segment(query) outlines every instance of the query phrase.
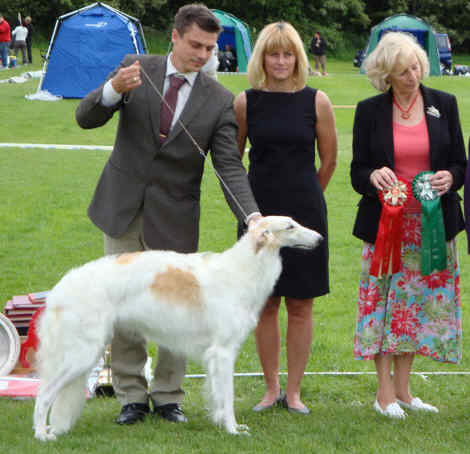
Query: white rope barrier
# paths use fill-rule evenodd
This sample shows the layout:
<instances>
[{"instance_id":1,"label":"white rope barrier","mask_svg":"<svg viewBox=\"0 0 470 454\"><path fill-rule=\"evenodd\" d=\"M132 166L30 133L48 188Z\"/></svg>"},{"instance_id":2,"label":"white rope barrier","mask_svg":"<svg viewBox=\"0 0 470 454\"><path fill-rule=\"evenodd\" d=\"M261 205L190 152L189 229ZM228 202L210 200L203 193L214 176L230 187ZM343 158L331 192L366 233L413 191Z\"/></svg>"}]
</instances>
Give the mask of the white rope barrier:
<instances>
[{"instance_id":1,"label":"white rope barrier","mask_svg":"<svg viewBox=\"0 0 470 454\"><path fill-rule=\"evenodd\" d=\"M325 371L323 372L304 372L304 376L320 375L323 376L349 376L372 375L376 375L375 371L354 372L352 371L337 372L333 371ZM425 381L428 377L426 376L451 375L470 375L470 371L457 371L427 372L421 371L419 372L411 372L412 375L416 375L421 376ZM263 372L251 372L249 373L234 373L233 376L236 377L252 377L263 376ZM187 378L205 378L207 374L189 374L184 376ZM280 372L279 375L283 376L287 375L287 372Z\"/></svg>"},{"instance_id":2,"label":"white rope barrier","mask_svg":"<svg viewBox=\"0 0 470 454\"><path fill-rule=\"evenodd\" d=\"M111 146L89 145L78 145L56 144L38 144L16 143L0 143L0 148L10 148L33 149L70 150L93 150L108 151L112 151L113 147Z\"/></svg>"},{"instance_id":3,"label":"white rope barrier","mask_svg":"<svg viewBox=\"0 0 470 454\"><path fill-rule=\"evenodd\" d=\"M322 372L305 372L303 376L311 376L315 375L326 376L349 376L372 375L376 375L376 372L371 371L361 372L351 372L347 371L343 372L324 371ZM425 380L429 376L451 375L455 376L460 375L466 376L470 375L470 371L459 371L455 372L449 371L445 372L411 372L411 374L423 377ZM5 376L0 376L0 380L19 381L28 381L35 382L39 380L38 378ZM248 373L234 373L233 377L263 377L263 372L250 372ZM190 378L201 379L206 378L206 374L187 374L184 378ZM288 372L280 372L279 375L286 376Z\"/></svg>"}]
</instances>

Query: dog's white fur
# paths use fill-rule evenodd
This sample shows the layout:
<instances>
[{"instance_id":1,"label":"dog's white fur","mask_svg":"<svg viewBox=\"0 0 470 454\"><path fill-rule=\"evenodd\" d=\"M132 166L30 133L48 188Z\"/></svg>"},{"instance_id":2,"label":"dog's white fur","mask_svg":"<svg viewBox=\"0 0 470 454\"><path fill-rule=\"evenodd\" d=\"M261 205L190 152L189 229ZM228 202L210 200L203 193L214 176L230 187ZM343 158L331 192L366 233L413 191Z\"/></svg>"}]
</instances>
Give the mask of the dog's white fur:
<instances>
[{"instance_id":1,"label":"dog's white fur","mask_svg":"<svg viewBox=\"0 0 470 454\"><path fill-rule=\"evenodd\" d=\"M269 216L261 219L230 249L222 253L205 253L181 254L169 251L152 251L104 257L68 272L49 294L45 311L39 323L39 370L42 381L35 404L34 417L35 437L41 440L54 440L57 435L68 431L78 418L84 405L86 380L113 334L113 327L118 323L141 332L148 338L178 354L202 360L206 368L212 420L234 434L247 431L248 427L237 424L234 413L233 369L238 350L252 329L256 326L261 309L280 275L282 266L279 251L281 247L314 248L322 236L286 217Z\"/></svg>"}]
</instances>

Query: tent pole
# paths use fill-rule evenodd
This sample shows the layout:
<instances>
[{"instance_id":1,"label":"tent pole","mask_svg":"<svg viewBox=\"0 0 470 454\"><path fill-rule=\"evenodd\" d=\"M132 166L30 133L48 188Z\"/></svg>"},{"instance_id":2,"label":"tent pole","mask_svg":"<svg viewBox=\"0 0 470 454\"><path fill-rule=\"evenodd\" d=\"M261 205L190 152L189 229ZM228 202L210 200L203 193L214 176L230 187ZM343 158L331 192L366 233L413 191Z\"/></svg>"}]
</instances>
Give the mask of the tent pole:
<instances>
[{"instance_id":1,"label":"tent pole","mask_svg":"<svg viewBox=\"0 0 470 454\"><path fill-rule=\"evenodd\" d=\"M45 58L43 66L42 71L41 77L38 85L37 92L38 94L41 90L43 81L45 76L50 54L56 35L60 19L60 18L56 21L53 32Z\"/></svg>"}]
</instances>

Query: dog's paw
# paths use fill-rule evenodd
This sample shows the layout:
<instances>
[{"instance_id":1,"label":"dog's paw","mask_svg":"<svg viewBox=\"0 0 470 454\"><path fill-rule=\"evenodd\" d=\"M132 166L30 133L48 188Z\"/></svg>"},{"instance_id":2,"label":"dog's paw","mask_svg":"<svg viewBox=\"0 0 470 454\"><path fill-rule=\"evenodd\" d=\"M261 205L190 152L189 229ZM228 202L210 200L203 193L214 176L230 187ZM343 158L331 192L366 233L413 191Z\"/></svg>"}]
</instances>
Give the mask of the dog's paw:
<instances>
[{"instance_id":1,"label":"dog's paw","mask_svg":"<svg viewBox=\"0 0 470 454\"><path fill-rule=\"evenodd\" d=\"M47 427L43 429L36 429L35 432L35 438L41 441L55 441L56 439L56 435L52 430L51 432L50 427Z\"/></svg>"},{"instance_id":2,"label":"dog's paw","mask_svg":"<svg viewBox=\"0 0 470 454\"><path fill-rule=\"evenodd\" d=\"M238 434L245 435L251 435L250 432L249 426L248 426L244 424L238 424L237 426L237 430Z\"/></svg>"},{"instance_id":3,"label":"dog's paw","mask_svg":"<svg viewBox=\"0 0 470 454\"><path fill-rule=\"evenodd\" d=\"M226 428L229 433L235 435L251 435L249 431L249 427L247 425L241 424L235 424L232 428L232 426Z\"/></svg>"}]
</instances>

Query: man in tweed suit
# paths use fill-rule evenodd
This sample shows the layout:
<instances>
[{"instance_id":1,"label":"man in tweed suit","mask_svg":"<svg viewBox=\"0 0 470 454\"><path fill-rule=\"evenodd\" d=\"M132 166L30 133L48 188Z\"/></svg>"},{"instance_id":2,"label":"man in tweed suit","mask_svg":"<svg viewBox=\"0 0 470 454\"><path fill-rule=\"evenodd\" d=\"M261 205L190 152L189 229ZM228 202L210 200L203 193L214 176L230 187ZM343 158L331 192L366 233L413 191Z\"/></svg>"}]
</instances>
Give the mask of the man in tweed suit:
<instances>
[{"instance_id":1,"label":"man in tweed suit","mask_svg":"<svg viewBox=\"0 0 470 454\"><path fill-rule=\"evenodd\" d=\"M248 223L260 217L237 148L237 128L233 108L233 95L215 81L200 71L211 55L221 29L220 24L211 11L201 4L192 4L181 7L176 15L172 37L173 49L169 56L127 55L105 83L83 99L76 111L77 121L82 128L95 128L104 124L119 110L119 123L113 151L102 173L88 212L91 219L105 234L105 254L111 254L150 249L162 249L188 253L197 251L199 234L200 188L205 160L178 121L178 117L205 153L209 150L215 167L238 201L240 207L224 189L227 202L238 219ZM113 386L123 408L116 422L122 424L131 424L143 419L150 411L149 400L153 403L155 413L171 421L187 422L181 406L184 393L181 387L185 371L185 359L177 357L165 348L159 348L158 361L150 391L142 373L147 357L145 341L139 333L120 332L117 328L112 344ZM162 100L147 79L147 74L159 91L165 95L170 84L169 80L175 74L185 80L178 92L174 116L169 133L163 134L160 128Z\"/></svg>"}]
</instances>

